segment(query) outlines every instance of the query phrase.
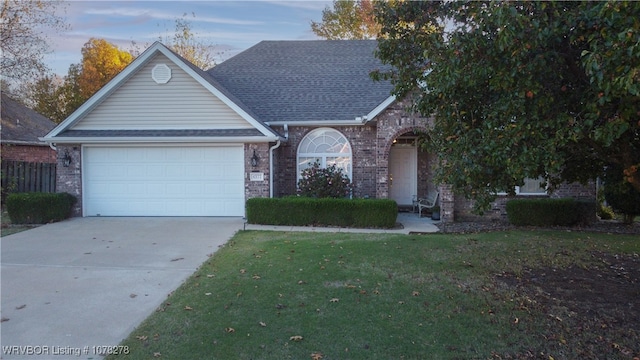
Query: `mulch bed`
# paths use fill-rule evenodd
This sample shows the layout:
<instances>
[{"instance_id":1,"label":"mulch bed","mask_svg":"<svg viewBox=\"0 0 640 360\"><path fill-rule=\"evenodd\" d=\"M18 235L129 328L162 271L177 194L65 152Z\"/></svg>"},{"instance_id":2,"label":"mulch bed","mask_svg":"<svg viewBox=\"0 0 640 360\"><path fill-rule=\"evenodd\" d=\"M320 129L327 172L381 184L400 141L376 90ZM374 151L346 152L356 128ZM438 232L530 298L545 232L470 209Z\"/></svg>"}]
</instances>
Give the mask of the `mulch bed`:
<instances>
[{"instance_id":1,"label":"mulch bed","mask_svg":"<svg viewBox=\"0 0 640 360\"><path fill-rule=\"evenodd\" d=\"M518 227L502 222L497 221L493 222L466 222L440 223L436 224L442 233L455 233L459 234L498 231L511 230L539 230L544 228L536 227ZM617 234L640 234L640 223L636 222L627 225L617 221L599 221L587 226L565 227L552 227L547 229L555 230L576 231L593 232Z\"/></svg>"}]
</instances>

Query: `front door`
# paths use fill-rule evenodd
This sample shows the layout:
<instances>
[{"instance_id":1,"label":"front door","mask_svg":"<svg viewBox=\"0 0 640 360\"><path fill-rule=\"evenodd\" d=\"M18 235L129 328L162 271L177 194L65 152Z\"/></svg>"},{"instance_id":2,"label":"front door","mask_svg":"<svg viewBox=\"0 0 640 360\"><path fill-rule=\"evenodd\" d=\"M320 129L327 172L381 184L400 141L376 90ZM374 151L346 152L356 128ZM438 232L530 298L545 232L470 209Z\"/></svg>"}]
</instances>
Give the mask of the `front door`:
<instances>
[{"instance_id":1,"label":"front door","mask_svg":"<svg viewBox=\"0 0 640 360\"><path fill-rule=\"evenodd\" d=\"M409 145L395 145L391 147L389 159L389 198L395 200L398 205L412 205L413 198L417 193L417 147Z\"/></svg>"}]
</instances>

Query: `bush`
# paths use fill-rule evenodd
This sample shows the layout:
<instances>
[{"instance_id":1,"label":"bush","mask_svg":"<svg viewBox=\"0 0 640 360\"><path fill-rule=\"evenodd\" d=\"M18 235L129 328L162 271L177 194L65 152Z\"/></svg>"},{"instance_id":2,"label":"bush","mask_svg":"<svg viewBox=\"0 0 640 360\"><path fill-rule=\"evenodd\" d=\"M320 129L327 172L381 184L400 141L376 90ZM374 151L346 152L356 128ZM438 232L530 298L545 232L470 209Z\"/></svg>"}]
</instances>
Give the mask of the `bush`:
<instances>
[{"instance_id":1,"label":"bush","mask_svg":"<svg viewBox=\"0 0 640 360\"><path fill-rule=\"evenodd\" d=\"M246 206L248 223L257 224L299 226L328 226L366 228L391 228L395 226L398 211L396 201L384 199L350 199L295 197L287 197L283 198L253 198L248 200Z\"/></svg>"},{"instance_id":2,"label":"bush","mask_svg":"<svg viewBox=\"0 0 640 360\"><path fill-rule=\"evenodd\" d=\"M319 162L315 162L312 166L302 171L301 178L298 182L298 192L301 196L317 198L343 198L349 196L351 192L351 183L348 177L343 173L341 168L338 168L335 164L331 165L326 168L321 168Z\"/></svg>"},{"instance_id":3,"label":"bush","mask_svg":"<svg viewBox=\"0 0 640 360\"><path fill-rule=\"evenodd\" d=\"M12 223L19 224L41 224L63 220L69 217L73 206L77 200L73 195L66 193L40 193L32 192L30 193L13 193L8 195L6 203L7 211Z\"/></svg>"},{"instance_id":4,"label":"bush","mask_svg":"<svg viewBox=\"0 0 640 360\"><path fill-rule=\"evenodd\" d=\"M632 223L635 216L640 215L640 192L635 189L632 185L623 178L623 170L619 167L609 166L605 172L603 192L607 202L616 213L623 214L623 221L628 224Z\"/></svg>"},{"instance_id":5,"label":"bush","mask_svg":"<svg viewBox=\"0 0 640 360\"><path fill-rule=\"evenodd\" d=\"M571 226L579 224L588 224L595 221L596 207L595 201L577 200L567 198L563 199L517 199L508 201L506 205L508 221L512 224L518 226Z\"/></svg>"}]
</instances>

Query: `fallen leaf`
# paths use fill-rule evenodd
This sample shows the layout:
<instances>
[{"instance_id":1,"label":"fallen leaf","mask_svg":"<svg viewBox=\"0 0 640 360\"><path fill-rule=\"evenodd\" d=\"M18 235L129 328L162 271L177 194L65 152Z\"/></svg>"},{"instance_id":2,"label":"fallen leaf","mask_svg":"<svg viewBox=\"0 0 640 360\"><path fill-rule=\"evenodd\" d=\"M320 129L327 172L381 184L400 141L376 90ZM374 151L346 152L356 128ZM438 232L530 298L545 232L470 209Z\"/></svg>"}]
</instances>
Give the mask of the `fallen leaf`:
<instances>
[{"instance_id":1,"label":"fallen leaf","mask_svg":"<svg viewBox=\"0 0 640 360\"><path fill-rule=\"evenodd\" d=\"M519 322L519 318L516 317L514 320L514 324L518 324Z\"/></svg>"},{"instance_id":2,"label":"fallen leaf","mask_svg":"<svg viewBox=\"0 0 640 360\"><path fill-rule=\"evenodd\" d=\"M10 320L9 318L3 317L0 319L0 322L5 322Z\"/></svg>"},{"instance_id":3,"label":"fallen leaf","mask_svg":"<svg viewBox=\"0 0 640 360\"><path fill-rule=\"evenodd\" d=\"M297 335L290 337L290 341L302 341L304 337Z\"/></svg>"},{"instance_id":4,"label":"fallen leaf","mask_svg":"<svg viewBox=\"0 0 640 360\"><path fill-rule=\"evenodd\" d=\"M339 302L339 299L337 298L332 298L330 301L330 302L335 303Z\"/></svg>"},{"instance_id":5,"label":"fallen leaf","mask_svg":"<svg viewBox=\"0 0 640 360\"><path fill-rule=\"evenodd\" d=\"M213 274L207 274L208 279L209 278L212 278L216 276Z\"/></svg>"},{"instance_id":6,"label":"fallen leaf","mask_svg":"<svg viewBox=\"0 0 640 360\"><path fill-rule=\"evenodd\" d=\"M208 292L204 294L207 296L210 296L211 294L212 293Z\"/></svg>"},{"instance_id":7,"label":"fallen leaf","mask_svg":"<svg viewBox=\"0 0 640 360\"><path fill-rule=\"evenodd\" d=\"M259 275L253 275L252 279L253 278L255 280L257 280L261 278Z\"/></svg>"},{"instance_id":8,"label":"fallen leaf","mask_svg":"<svg viewBox=\"0 0 640 360\"><path fill-rule=\"evenodd\" d=\"M173 262L185 259L182 257L178 257L180 258L175 258L171 260Z\"/></svg>"},{"instance_id":9,"label":"fallen leaf","mask_svg":"<svg viewBox=\"0 0 640 360\"><path fill-rule=\"evenodd\" d=\"M240 273L243 274L247 273L246 272L246 269L240 269Z\"/></svg>"},{"instance_id":10,"label":"fallen leaf","mask_svg":"<svg viewBox=\"0 0 640 360\"><path fill-rule=\"evenodd\" d=\"M185 306L184 309L185 310L193 310L193 308L189 306Z\"/></svg>"},{"instance_id":11,"label":"fallen leaf","mask_svg":"<svg viewBox=\"0 0 640 360\"><path fill-rule=\"evenodd\" d=\"M312 353L311 355L311 359L314 360L321 360L323 357L322 353L318 352L316 353Z\"/></svg>"},{"instance_id":12,"label":"fallen leaf","mask_svg":"<svg viewBox=\"0 0 640 360\"><path fill-rule=\"evenodd\" d=\"M137 294L133 294L133 293L129 295L130 298L134 298L137 297Z\"/></svg>"},{"instance_id":13,"label":"fallen leaf","mask_svg":"<svg viewBox=\"0 0 640 360\"><path fill-rule=\"evenodd\" d=\"M421 294L417 291L413 291L412 294L412 296L418 296Z\"/></svg>"},{"instance_id":14,"label":"fallen leaf","mask_svg":"<svg viewBox=\"0 0 640 360\"><path fill-rule=\"evenodd\" d=\"M367 291L365 290L360 290L359 294L360 293L362 295L368 294L367 293Z\"/></svg>"},{"instance_id":15,"label":"fallen leaf","mask_svg":"<svg viewBox=\"0 0 640 360\"><path fill-rule=\"evenodd\" d=\"M24 304L19 306L18 306L14 309L19 310L24 309L26 306L26 304Z\"/></svg>"},{"instance_id":16,"label":"fallen leaf","mask_svg":"<svg viewBox=\"0 0 640 360\"><path fill-rule=\"evenodd\" d=\"M260 323L259 321L259 325L263 327L266 327L267 325L267 324L261 321Z\"/></svg>"},{"instance_id":17,"label":"fallen leaf","mask_svg":"<svg viewBox=\"0 0 640 360\"><path fill-rule=\"evenodd\" d=\"M226 327L225 330L228 333L234 333L235 331L235 329L230 327Z\"/></svg>"},{"instance_id":18,"label":"fallen leaf","mask_svg":"<svg viewBox=\"0 0 640 360\"><path fill-rule=\"evenodd\" d=\"M149 338L147 336L141 335L140 336L136 336L136 339L141 341L145 341Z\"/></svg>"},{"instance_id":19,"label":"fallen leaf","mask_svg":"<svg viewBox=\"0 0 640 360\"><path fill-rule=\"evenodd\" d=\"M162 356L160 352L154 352L153 355L156 359L157 358Z\"/></svg>"},{"instance_id":20,"label":"fallen leaf","mask_svg":"<svg viewBox=\"0 0 640 360\"><path fill-rule=\"evenodd\" d=\"M301 280L299 282L298 280L298 285L302 285L307 283L306 282Z\"/></svg>"}]
</instances>

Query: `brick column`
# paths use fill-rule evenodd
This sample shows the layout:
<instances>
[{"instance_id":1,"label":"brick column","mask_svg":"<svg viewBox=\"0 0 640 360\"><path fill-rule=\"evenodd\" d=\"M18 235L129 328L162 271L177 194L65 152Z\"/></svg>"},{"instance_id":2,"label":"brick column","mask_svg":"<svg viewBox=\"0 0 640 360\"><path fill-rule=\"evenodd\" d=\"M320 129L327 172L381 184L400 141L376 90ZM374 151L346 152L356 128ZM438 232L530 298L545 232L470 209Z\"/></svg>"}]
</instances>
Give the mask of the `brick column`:
<instances>
[{"instance_id":1,"label":"brick column","mask_svg":"<svg viewBox=\"0 0 640 360\"><path fill-rule=\"evenodd\" d=\"M444 223L450 223L455 221L454 212L455 203L455 199L453 191L451 185L441 185L438 187L440 194L439 203L441 210L441 221Z\"/></svg>"},{"instance_id":2,"label":"brick column","mask_svg":"<svg viewBox=\"0 0 640 360\"><path fill-rule=\"evenodd\" d=\"M79 144L57 145L57 161L56 170L57 174L56 185L56 192L65 192L75 196L77 201L72 210L72 217L81 217L83 212L82 209L82 179L81 156L81 147ZM64 167L64 158L68 153L71 158L71 163L68 167Z\"/></svg>"}]
</instances>

